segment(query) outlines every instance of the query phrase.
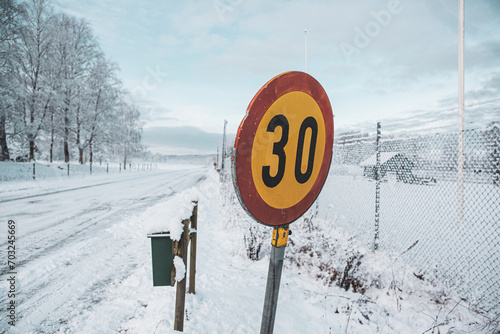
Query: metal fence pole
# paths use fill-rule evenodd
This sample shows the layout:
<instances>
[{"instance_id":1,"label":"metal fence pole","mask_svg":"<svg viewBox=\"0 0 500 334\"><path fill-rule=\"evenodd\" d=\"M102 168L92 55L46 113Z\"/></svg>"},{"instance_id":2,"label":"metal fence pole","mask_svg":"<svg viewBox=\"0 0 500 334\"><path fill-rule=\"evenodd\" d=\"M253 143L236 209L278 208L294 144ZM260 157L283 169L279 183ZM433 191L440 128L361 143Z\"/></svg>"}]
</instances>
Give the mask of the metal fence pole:
<instances>
[{"instance_id":1,"label":"metal fence pole","mask_svg":"<svg viewBox=\"0 0 500 334\"><path fill-rule=\"evenodd\" d=\"M381 127L381 122L377 123L376 147L376 161L375 174L376 186L375 209L375 223L374 246L374 251L379 250L379 224L380 212L379 214L380 206L380 149Z\"/></svg>"}]
</instances>

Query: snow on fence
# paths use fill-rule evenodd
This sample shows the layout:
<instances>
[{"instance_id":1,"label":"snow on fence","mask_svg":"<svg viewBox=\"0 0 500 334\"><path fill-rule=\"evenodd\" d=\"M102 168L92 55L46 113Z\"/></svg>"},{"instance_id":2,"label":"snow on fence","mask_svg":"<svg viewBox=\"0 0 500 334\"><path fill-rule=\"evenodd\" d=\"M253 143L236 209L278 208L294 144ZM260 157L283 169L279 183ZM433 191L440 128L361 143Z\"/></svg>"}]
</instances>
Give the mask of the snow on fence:
<instances>
[{"instance_id":1,"label":"snow on fence","mask_svg":"<svg viewBox=\"0 0 500 334\"><path fill-rule=\"evenodd\" d=\"M349 130L337 129L335 135L334 156L328 182L323 191L336 216L336 223L371 247L400 253L412 265L421 269L421 273L425 278L444 280L468 300L487 310L498 309L500 304L500 131L498 102L469 108L468 113L463 148L463 167L460 166L458 124L455 109L419 115L403 120L381 121L380 138L377 142L377 124L356 127Z\"/></svg>"},{"instance_id":2,"label":"snow on fence","mask_svg":"<svg viewBox=\"0 0 500 334\"><path fill-rule=\"evenodd\" d=\"M2 173L0 176L0 182L39 180L67 177L68 176L83 176L93 174L103 174L122 173L122 171L126 171L130 173L135 172L155 170L159 168L157 163L141 163L127 164L125 169L121 163L105 163L101 165L95 164L84 164L55 162L51 163L38 160L31 162L22 162L6 161L2 162Z\"/></svg>"}]
</instances>

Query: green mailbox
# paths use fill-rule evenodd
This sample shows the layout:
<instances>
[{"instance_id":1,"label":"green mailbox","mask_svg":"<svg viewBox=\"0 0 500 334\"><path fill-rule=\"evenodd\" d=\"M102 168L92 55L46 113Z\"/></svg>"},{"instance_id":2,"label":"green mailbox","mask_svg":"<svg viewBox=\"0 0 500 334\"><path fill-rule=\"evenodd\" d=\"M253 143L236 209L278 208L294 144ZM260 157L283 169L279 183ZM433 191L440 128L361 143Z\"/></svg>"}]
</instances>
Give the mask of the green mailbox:
<instances>
[{"instance_id":1,"label":"green mailbox","mask_svg":"<svg viewBox=\"0 0 500 334\"><path fill-rule=\"evenodd\" d=\"M150 234L146 237L151 238L152 267L153 277L153 286L171 286L171 273L174 265L173 262L174 257L172 247L172 241L168 232L157 233Z\"/></svg>"}]
</instances>

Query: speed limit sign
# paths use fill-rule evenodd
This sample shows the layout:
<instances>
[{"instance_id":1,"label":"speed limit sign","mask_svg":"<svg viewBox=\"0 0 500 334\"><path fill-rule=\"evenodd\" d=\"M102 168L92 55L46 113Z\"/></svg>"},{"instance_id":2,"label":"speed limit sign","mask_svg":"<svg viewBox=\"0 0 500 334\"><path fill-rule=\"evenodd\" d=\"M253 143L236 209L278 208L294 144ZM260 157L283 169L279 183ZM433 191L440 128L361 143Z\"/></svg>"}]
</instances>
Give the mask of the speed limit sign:
<instances>
[{"instance_id":1,"label":"speed limit sign","mask_svg":"<svg viewBox=\"0 0 500 334\"><path fill-rule=\"evenodd\" d=\"M313 77L305 73L293 71L280 74L269 81L259 90L250 103L245 116L239 127L234 146L233 165L233 180L238 197L245 210L260 223L271 226L277 226L289 224L301 216L313 203L319 194L326 179L331 163L334 131L332 109L325 90Z\"/></svg>"}]
</instances>

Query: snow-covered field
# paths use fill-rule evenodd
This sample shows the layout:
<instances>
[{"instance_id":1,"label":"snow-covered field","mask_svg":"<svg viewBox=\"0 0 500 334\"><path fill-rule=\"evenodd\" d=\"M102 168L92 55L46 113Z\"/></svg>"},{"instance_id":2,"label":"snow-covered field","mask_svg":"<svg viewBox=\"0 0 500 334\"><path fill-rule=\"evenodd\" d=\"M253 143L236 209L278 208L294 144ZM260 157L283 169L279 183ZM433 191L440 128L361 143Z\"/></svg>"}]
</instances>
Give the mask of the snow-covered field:
<instances>
[{"instance_id":1,"label":"snow-covered field","mask_svg":"<svg viewBox=\"0 0 500 334\"><path fill-rule=\"evenodd\" d=\"M175 287L152 287L151 247L146 235L150 228L173 215L180 202L192 196L199 200L196 294L187 296L184 329L185 333L259 333L269 258L271 228L259 225L248 218L234 196L232 186L227 175L222 178L210 167L192 164L163 166L154 170L65 177L59 174L36 180L4 181L0 183L0 221L4 222L0 231L1 280L0 291L0 333L173 333ZM419 279L414 269L402 262L402 258L386 252L373 253L333 224L334 213L327 216L317 214L318 206L313 206L309 212L291 226L293 233L286 251L274 333L500 333L498 315L484 313L462 300L443 284ZM7 260L8 220L16 221L15 299L8 297L10 287ZM258 261L248 259L247 248L252 239L258 244L262 243ZM12 300L16 301L16 326L9 325L7 305ZM5 173L5 165L0 162L0 173ZM330 205L322 197L320 205ZM331 203L332 210L341 203Z\"/></svg>"},{"instance_id":2,"label":"snow-covered field","mask_svg":"<svg viewBox=\"0 0 500 334\"><path fill-rule=\"evenodd\" d=\"M449 283L455 283L463 296L487 309L500 307L500 245L498 241L498 219L500 215L500 192L497 186L486 184L465 183L464 218L461 224L457 222L457 205L456 182L440 181L432 185L407 184L395 181L381 183L380 188L380 229L379 240L380 248L404 254L406 260L426 272L426 276L438 276L440 280L446 279ZM373 245L374 239L375 182L367 178L353 175L339 175L331 173L319 200L320 208L330 208L324 213L330 215L336 226L353 235L365 245Z\"/></svg>"}]
</instances>

